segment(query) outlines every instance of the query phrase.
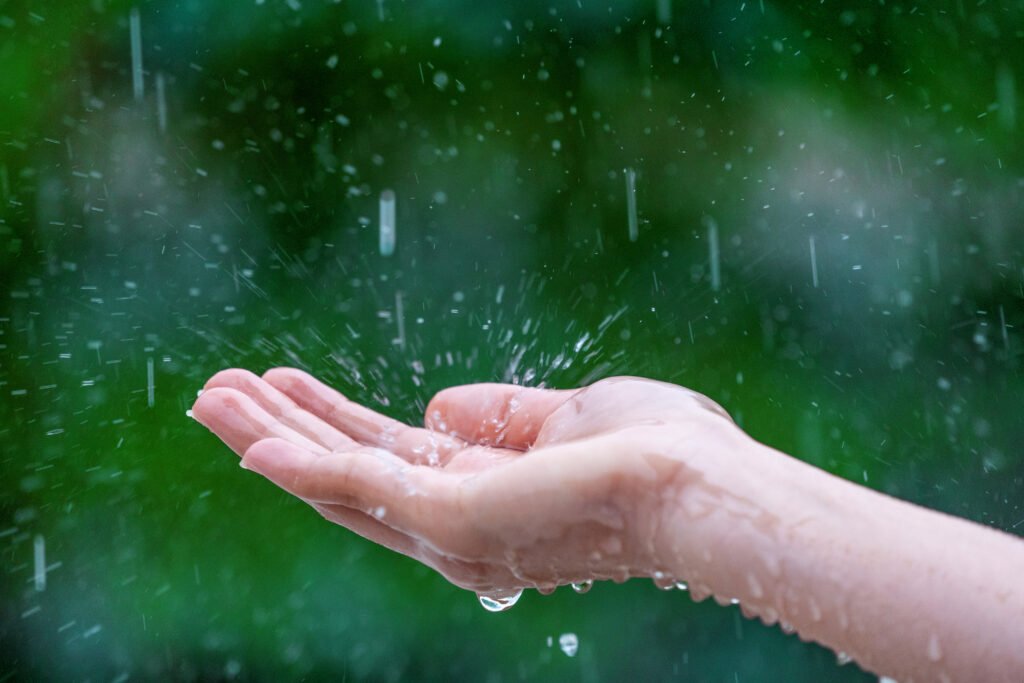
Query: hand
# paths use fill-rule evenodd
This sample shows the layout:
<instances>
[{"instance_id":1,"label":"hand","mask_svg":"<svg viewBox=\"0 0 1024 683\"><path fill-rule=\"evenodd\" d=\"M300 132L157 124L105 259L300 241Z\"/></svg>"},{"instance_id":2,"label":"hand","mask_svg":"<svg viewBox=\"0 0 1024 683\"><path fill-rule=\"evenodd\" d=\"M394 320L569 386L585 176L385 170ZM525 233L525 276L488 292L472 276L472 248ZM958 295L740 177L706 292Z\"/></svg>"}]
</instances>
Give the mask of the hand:
<instances>
[{"instance_id":1,"label":"hand","mask_svg":"<svg viewBox=\"0 0 1024 683\"><path fill-rule=\"evenodd\" d=\"M355 403L300 370L276 368L259 377L245 370L225 370L212 377L193 407L193 415L243 458L241 464L313 506L322 516L380 544L427 564L456 585L490 596L516 595L524 586L548 590L568 583L658 575L657 536L663 522L665 503L682 484L689 461L720 457L721 437L740 432L721 408L705 397L675 385L629 377L608 378L583 389L560 391L499 384L475 384L446 389L437 394L426 409L426 428L410 427Z\"/></svg>"}]
</instances>

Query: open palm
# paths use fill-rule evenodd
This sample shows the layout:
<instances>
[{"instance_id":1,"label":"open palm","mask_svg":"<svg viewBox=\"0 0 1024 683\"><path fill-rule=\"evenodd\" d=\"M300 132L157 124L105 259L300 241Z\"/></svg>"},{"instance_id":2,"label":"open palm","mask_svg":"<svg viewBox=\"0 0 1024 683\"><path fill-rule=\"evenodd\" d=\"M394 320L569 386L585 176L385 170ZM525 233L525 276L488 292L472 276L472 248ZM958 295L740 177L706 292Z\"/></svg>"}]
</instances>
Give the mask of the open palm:
<instances>
[{"instance_id":1,"label":"open palm","mask_svg":"<svg viewBox=\"0 0 1024 683\"><path fill-rule=\"evenodd\" d=\"M327 519L436 569L453 583L480 593L512 595L525 586L546 589L571 582L650 575L658 569L651 550L660 524L663 498L682 475L686 461L703 455L707 432L736 431L725 412L707 398L678 386L636 378L611 378L582 389L559 391L500 384L478 384L449 388L436 395L427 408L424 428L408 426L351 401L302 371L278 367L259 377L245 370L224 370L209 380L192 413L243 458L242 464L312 505ZM684 457L665 455L690 438Z\"/></svg>"}]
</instances>

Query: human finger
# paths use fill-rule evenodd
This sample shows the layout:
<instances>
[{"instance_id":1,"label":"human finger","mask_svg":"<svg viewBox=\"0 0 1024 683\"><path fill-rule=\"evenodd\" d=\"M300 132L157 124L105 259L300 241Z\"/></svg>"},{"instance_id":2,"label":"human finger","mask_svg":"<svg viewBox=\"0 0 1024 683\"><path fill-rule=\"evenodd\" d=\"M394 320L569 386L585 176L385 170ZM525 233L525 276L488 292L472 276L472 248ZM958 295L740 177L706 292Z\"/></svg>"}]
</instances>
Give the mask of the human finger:
<instances>
[{"instance_id":1,"label":"human finger","mask_svg":"<svg viewBox=\"0 0 1024 683\"><path fill-rule=\"evenodd\" d=\"M339 504L370 514L378 513L394 529L435 543L447 541L462 520L456 513L456 477L433 468L412 465L403 459L380 449L362 448L350 451L339 451L320 456L286 439L270 438L255 442L244 454L242 466L258 473L295 496L314 503Z\"/></svg>"},{"instance_id":2,"label":"human finger","mask_svg":"<svg viewBox=\"0 0 1024 683\"><path fill-rule=\"evenodd\" d=\"M374 515L339 504L317 503L309 502L324 518L349 530L366 539L391 550L416 559L420 545L416 540L404 533L389 526ZM383 519L386 515L386 511L377 511Z\"/></svg>"},{"instance_id":3,"label":"human finger","mask_svg":"<svg viewBox=\"0 0 1024 683\"><path fill-rule=\"evenodd\" d=\"M355 447L355 441L338 429L300 407L291 399L272 385L250 371L242 369L228 369L217 373L207 382L203 391L219 387L235 389L247 395L268 413L288 427L330 450Z\"/></svg>"},{"instance_id":4,"label":"human finger","mask_svg":"<svg viewBox=\"0 0 1024 683\"><path fill-rule=\"evenodd\" d=\"M415 428L376 412L349 399L339 392L302 371L290 368L275 368L264 373L263 379L286 395L298 405L363 444L383 448L396 454L413 463L437 465L446 463L452 455L465 446L460 440L451 436L420 428Z\"/></svg>"},{"instance_id":5,"label":"human finger","mask_svg":"<svg viewBox=\"0 0 1024 683\"><path fill-rule=\"evenodd\" d=\"M324 446L311 440L282 423L262 408L248 395L231 388L217 387L204 392L193 405L192 412L194 418L213 432L239 455L243 455L252 444L265 438L276 437L287 440L315 455L329 452Z\"/></svg>"}]
</instances>

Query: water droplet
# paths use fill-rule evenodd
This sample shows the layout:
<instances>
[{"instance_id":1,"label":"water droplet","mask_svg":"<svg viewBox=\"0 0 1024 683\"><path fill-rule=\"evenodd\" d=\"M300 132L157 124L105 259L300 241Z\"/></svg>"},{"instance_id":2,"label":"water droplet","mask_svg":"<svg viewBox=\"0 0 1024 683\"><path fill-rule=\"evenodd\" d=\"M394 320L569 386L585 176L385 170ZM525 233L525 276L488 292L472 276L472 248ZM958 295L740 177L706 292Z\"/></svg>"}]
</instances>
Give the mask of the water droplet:
<instances>
[{"instance_id":1,"label":"water droplet","mask_svg":"<svg viewBox=\"0 0 1024 683\"><path fill-rule=\"evenodd\" d=\"M808 603L808 608L813 621L817 622L821 620L822 616L821 610L816 601L812 597Z\"/></svg>"},{"instance_id":2,"label":"water droplet","mask_svg":"<svg viewBox=\"0 0 1024 683\"><path fill-rule=\"evenodd\" d=\"M929 660L933 662L938 662L942 657L942 650L937 635L933 634L930 637L928 642L927 653Z\"/></svg>"},{"instance_id":3,"label":"water droplet","mask_svg":"<svg viewBox=\"0 0 1024 683\"><path fill-rule=\"evenodd\" d=\"M764 596L763 588L760 583L753 573L749 573L747 576L748 587L753 598L758 599Z\"/></svg>"},{"instance_id":4,"label":"water droplet","mask_svg":"<svg viewBox=\"0 0 1024 683\"><path fill-rule=\"evenodd\" d=\"M675 579L660 571L656 571L653 575L652 580L656 587L660 590L667 591L675 589Z\"/></svg>"},{"instance_id":5,"label":"water droplet","mask_svg":"<svg viewBox=\"0 0 1024 683\"><path fill-rule=\"evenodd\" d=\"M794 626L788 622L783 620L784 621L780 621L780 626L783 632L787 634L791 634L795 632Z\"/></svg>"},{"instance_id":6,"label":"water droplet","mask_svg":"<svg viewBox=\"0 0 1024 683\"><path fill-rule=\"evenodd\" d=\"M571 586L574 591L579 594L584 594L590 591L593 585L593 580L586 580L581 582L575 582L571 583Z\"/></svg>"},{"instance_id":7,"label":"water droplet","mask_svg":"<svg viewBox=\"0 0 1024 683\"><path fill-rule=\"evenodd\" d=\"M508 610L516 604L522 595L522 589L519 589L510 594L498 596L491 596L482 594L478 594L478 598L481 605L489 612L500 612Z\"/></svg>"},{"instance_id":8,"label":"water droplet","mask_svg":"<svg viewBox=\"0 0 1024 683\"><path fill-rule=\"evenodd\" d=\"M848 664L852 661L852 657L844 652L841 651L836 653L836 660L838 665L841 666Z\"/></svg>"},{"instance_id":9,"label":"water droplet","mask_svg":"<svg viewBox=\"0 0 1024 683\"><path fill-rule=\"evenodd\" d=\"M684 581L678 581L675 583L675 587L677 590L684 591L688 590L688 586L686 582Z\"/></svg>"},{"instance_id":10,"label":"water droplet","mask_svg":"<svg viewBox=\"0 0 1024 683\"><path fill-rule=\"evenodd\" d=\"M849 619L845 612L840 608L836 613L839 623L840 628L845 631L849 628Z\"/></svg>"},{"instance_id":11,"label":"water droplet","mask_svg":"<svg viewBox=\"0 0 1024 683\"><path fill-rule=\"evenodd\" d=\"M576 634L572 633L566 633L559 636L559 647L568 657L574 657L577 653L579 644Z\"/></svg>"}]
</instances>

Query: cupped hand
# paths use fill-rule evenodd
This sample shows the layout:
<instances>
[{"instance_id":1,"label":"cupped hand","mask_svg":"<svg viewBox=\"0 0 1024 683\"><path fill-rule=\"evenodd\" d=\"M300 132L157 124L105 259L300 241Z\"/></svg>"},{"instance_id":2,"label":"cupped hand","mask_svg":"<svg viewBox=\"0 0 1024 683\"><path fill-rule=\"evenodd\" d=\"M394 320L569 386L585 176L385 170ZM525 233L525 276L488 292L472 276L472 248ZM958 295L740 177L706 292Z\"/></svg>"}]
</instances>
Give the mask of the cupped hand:
<instances>
[{"instance_id":1,"label":"cupped hand","mask_svg":"<svg viewBox=\"0 0 1024 683\"><path fill-rule=\"evenodd\" d=\"M659 569L655 541L665 513L665 501L677 491L689 461L716 456L721 447L717 437L737 430L724 411L706 397L675 385L631 377L610 378L577 390L551 390L500 384L475 384L444 389L427 405L425 428L411 427L353 402L302 371L276 367L260 377L241 369L224 370L211 378L192 409L195 417L242 457L242 464L314 507L324 517L378 543L429 565L455 584L482 594L501 596L529 586L547 590L568 583L655 575Z\"/></svg>"}]
</instances>

